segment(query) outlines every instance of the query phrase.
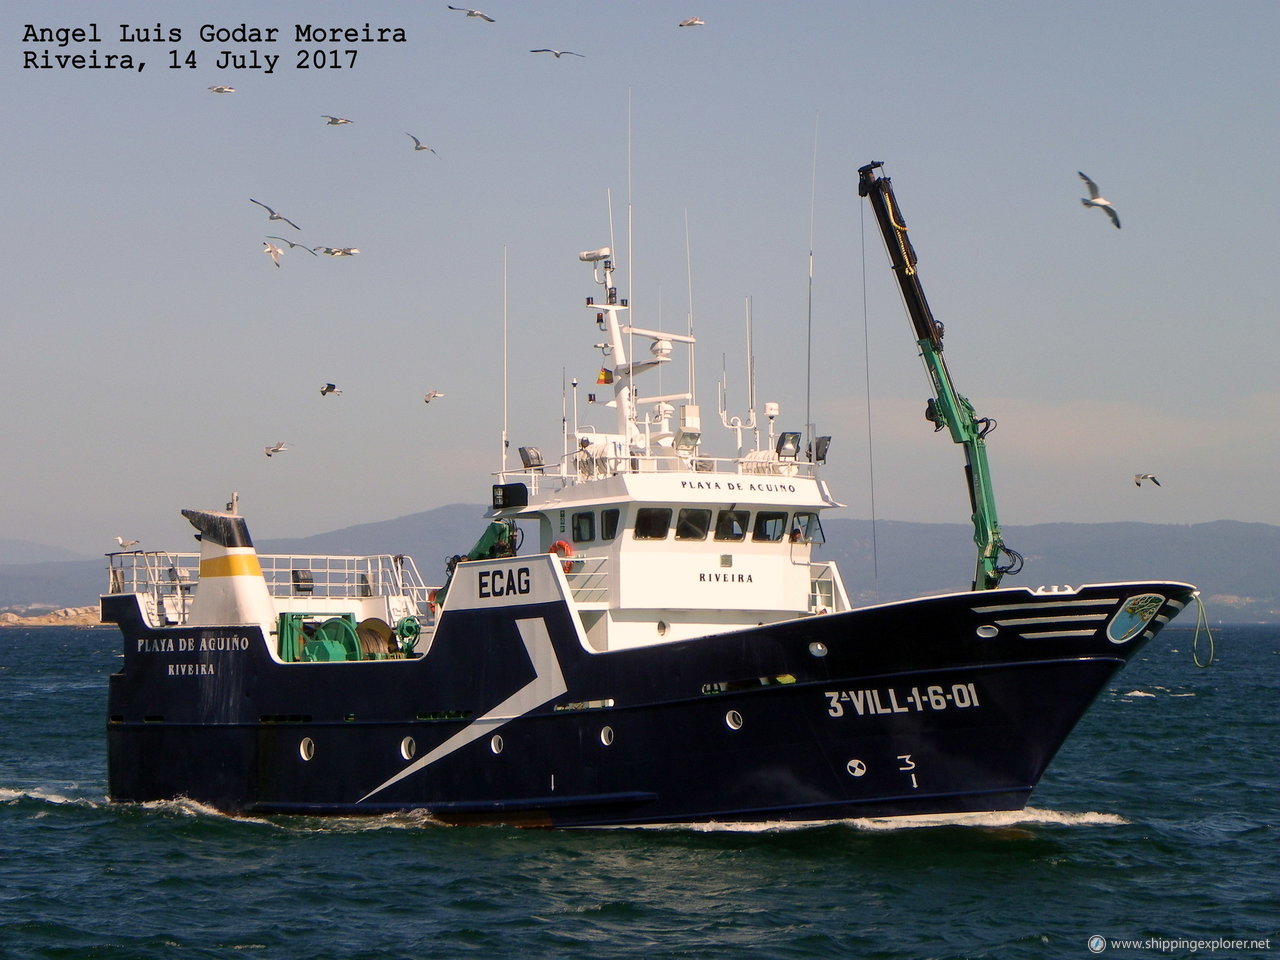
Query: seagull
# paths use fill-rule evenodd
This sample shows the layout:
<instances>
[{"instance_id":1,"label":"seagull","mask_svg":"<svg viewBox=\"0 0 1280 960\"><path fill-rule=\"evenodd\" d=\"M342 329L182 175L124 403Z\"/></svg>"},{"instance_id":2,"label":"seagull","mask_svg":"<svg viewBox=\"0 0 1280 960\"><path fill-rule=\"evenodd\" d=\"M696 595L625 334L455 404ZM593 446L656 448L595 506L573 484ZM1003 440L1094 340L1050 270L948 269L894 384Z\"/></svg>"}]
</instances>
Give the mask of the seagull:
<instances>
[{"instance_id":1,"label":"seagull","mask_svg":"<svg viewBox=\"0 0 1280 960\"><path fill-rule=\"evenodd\" d=\"M263 244L264 248L263 252L269 255L276 267L280 267L280 257L284 252L281 248L270 242L264 240Z\"/></svg>"},{"instance_id":2,"label":"seagull","mask_svg":"<svg viewBox=\"0 0 1280 960\"><path fill-rule=\"evenodd\" d=\"M493 18L478 10L474 9L456 7L451 5L447 5L450 10L465 12L467 17L478 18L489 23L496 22Z\"/></svg>"},{"instance_id":3,"label":"seagull","mask_svg":"<svg viewBox=\"0 0 1280 960\"><path fill-rule=\"evenodd\" d=\"M1117 229L1121 227L1119 218L1111 202L1101 196L1097 184L1084 173L1078 171L1078 175L1086 183L1091 199L1081 199L1082 204L1087 207L1100 207L1107 213Z\"/></svg>"},{"instance_id":4,"label":"seagull","mask_svg":"<svg viewBox=\"0 0 1280 960\"><path fill-rule=\"evenodd\" d=\"M687 19L678 24L679 27L689 27L705 25L705 21L700 18L695 16Z\"/></svg>"},{"instance_id":5,"label":"seagull","mask_svg":"<svg viewBox=\"0 0 1280 960\"><path fill-rule=\"evenodd\" d=\"M424 395L424 403L430 403L434 398L446 396L441 391L435 390L431 390Z\"/></svg>"},{"instance_id":6,"label":"seagull","mask_svg":"<svg viewBox=\"0 0 1280 960\"><path fill-rule=\"evenodd\" d=\"M286 442L283 441L279 441L274 444L264 448L265 453L268 458L272 457L275 453L283 452L288 449Z\"/></svg>"},{"instance_id":7,"label":"seagull","mask_svg":"<svg viewBox=\"0 0 1280 960\"><path fill-rule=\"evenodd\" d=\"M352 123L353 121L343 118L327 115L322 115L322 118L327 119L327 125L343 125Z\"/></svg>"},{"instance_id":8,"label":"seagull","mask_svg":"<svg viewBox=\"0 0 1280 960\"><path fill-rule=\"evenodd\" d=\"M228 94L236 92L235 88L228 85L220 84L218 85L211 86L207 89L214 94Z\"/></svg>"},{"instance_id":9,"label":"seagull","mask_svg":"<svg viewBox=\"0 0 1280 960\"><path fill-rule=\"evenodd\" d=\"M358 248L335 248L324 246L318 246L313 248L313 252L322 253L334 257L340 257L351 256L359 253Z\"/></svg>"},{"instance_id":10,"label":"seagull","mask_svg":"<svg viewBox=\"0 0 1280 960\"><path fill-rule=\"evenodd\" d=\"M268 236L268 239L273 240L279 240L282 242L287 244L292 249L298 248L310 253L314 256L318 255L309 247L303 244L297 243L282 237L274 236Z\"/></svg>"},{"instance_id":11,"label":"seagull","mask_svg":"<svg viewBox=\"0 0 1280 960\"><path fill-rule=\"evenodd\" d=\"M335 384L331 383L326 383L320 390L321 395L324 396L331 394L337 396L342 395L342 390L337 388Z\"/></svg>"},{"instance_id":12,"label":"seagull","mask_svg":"<svg viewBox=\"0 0 1280 960\"><path fill-rule=\"evenodd\" d=\"M586 56L572 51L563 51L544 48L532 50L529 52L538 53L551 53L558 59L564 55L569 55L581 57L585 57Z\"/></svg>"},{"instance_id":13,"label":"seagull","mask_svg":"<svg viewBox=\"0 0 1280 960\"><path fill-rule=\"evenodd\" d=\"M439 154L431 147L422 143L416 136L406 133L414 142L415 146L415 151L429 151L439 157Z\"/></svg>"},{"instance_id":14,"label":"seagull","mask_svg":"<svg viewBox=\"0 0 1280 960\"><path fill-rule=\"evenodd\" d=\"M269 221L279 221L287 223L296 229L300 229L296 223L281 215L265 204L250 198L250 202L260 206L267 210L269 215Z\"/></svg>"},{"instance_id":15,"label":"seagull","mask_svg":"<svg viewBox=\"0 0 1280 960\"><path fill-rule=\"evenodd\" d=\"M140 541L135 539L126 540L119 536L116 536L115 539L122 549L128 549L139 544Z\"/></svg>"},{"instance_id":16,"label":"seagull","mask_svg":"<svg viewBox=\"0 0 1280 960\"><path fill-rule=\"evenodd\" d=\"M1136 486L1141 486L1143 480L1149 480L1157 486L1161 485L1155 475L1150 473L1134 474L1134 482Z\"/></svg>"}]
</instances>

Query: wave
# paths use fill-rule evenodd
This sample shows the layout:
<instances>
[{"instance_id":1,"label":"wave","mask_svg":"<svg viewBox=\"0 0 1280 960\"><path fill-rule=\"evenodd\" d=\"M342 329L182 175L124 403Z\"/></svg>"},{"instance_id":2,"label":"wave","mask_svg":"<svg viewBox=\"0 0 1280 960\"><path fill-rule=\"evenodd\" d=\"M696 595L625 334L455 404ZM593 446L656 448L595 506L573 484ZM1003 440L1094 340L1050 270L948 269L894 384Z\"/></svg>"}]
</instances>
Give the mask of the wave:
<instances>
[{"instance_id":1,"label":"wave","mask_svg":"<svg viewBox=\"0 0 1280 960\"><path fill-rule=\"evenodd\" d=\"M106 799L101 797L96 799L84 796L70 796L50 789L40 788L17 789L0 787L0 804L15 804L25 800L31 800L57 806L73 806L94 809L107 805Z\"/></svg>"},{"instance_id":2,"label":"wave","mask_svg":"<svg viewBox=\"0 0 1280 960\"><path fill-rule=\"evenodd\" d=\"M1045 810L1029 807L1016 811L1003 811L818 821L721 822L643 825L618 829L666 830L708 833L779 833L840 827L863 831L879 832L937 827L952 827L956 826L997 829L1038 824L1069 826L1123 825L1130 821L1111 813Z\"/></svg>"}]
</instances>

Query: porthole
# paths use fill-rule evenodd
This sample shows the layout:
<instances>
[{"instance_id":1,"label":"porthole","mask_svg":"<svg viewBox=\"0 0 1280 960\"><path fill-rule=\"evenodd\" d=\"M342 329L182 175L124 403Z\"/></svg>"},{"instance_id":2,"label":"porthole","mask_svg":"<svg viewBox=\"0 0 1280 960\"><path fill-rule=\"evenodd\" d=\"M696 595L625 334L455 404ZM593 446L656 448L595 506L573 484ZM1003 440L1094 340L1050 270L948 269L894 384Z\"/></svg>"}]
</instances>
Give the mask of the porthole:
<instances>
[{"instance_id":1,"label":"porthole","mask_svg":"<svg viewBox=\"0 0 1280 960\"><path fill-rule=\"evenodd\" d=\"M614 729L610 726L604 726L600 732L600 741L606 747L611 745L614 741Z\"/></svg>"},{"instance_id":2,"label":"porthole","mask_svg":"<svg viewBox=\"0 0 1280 960\"><path fill-rule=\"evenodd\" d=\"M742 728L744 722L741 714L735 710L731 710L726 713L725 718L726 725L732 730L738 730Z\"/></svg>"},{"instance_id":3,"label":"porthole","mask_svg":"<svg viewBox=\"0 0 1280 960\"><path fill-rule=\"evenodd\" d=\"M412 759L416 752L416 741L411 737L406 737L401 741L400 748L400 752L403 759L408 760Z\"/></svg>"},{"instance_id":4,"label":"porthole","mask_svg":"<svg viewBox=\"0 0 1280 960\"><path fill-rule=\"evenodd\" d=\"M976 630L977 636L984 639L990 639L996 637L1000 631L996 625L981 625Z\"/></svg>"},{"instance_id":5,"label":"porthole","mask_svg":"<svg viewBox=\"0 0 1280 960\"><path fill-rule=\"evenodd\" d=\"M657 632L659 636L665 636L668 630L668 624L664 621L658 621L657 626Z\"/></svg>"},{"instance_id":6,"label":"porthole","mask_svg":"<svg viewBox=\"0 0 1280 960\"><path fill-rule=\"evenodd\" d=\"M504 748L504 742L501 735L496 734L491 738L490 745L491 752L496 755L501 754Z\"/></svg>"},{"instance_id":7,"label":"porthole","mask_svg":"<svg viewBox=\"0 0 1280 960\"><path fill-rule=\"evenodd\" d=\"M299 744L299 755L303 761L309 761L313 759L315 751L315 746L313 740L308 737L304 737Z\"/></svg>"},{"instance_id":8,"label":"porthole","mask_svg":"<svg viewBox=\"0 0 1280 960\"><path fill-rule=\"evenodd\" d=\"M828 652L826 645L820 642L815 641L810 643L808 648L811 655L818 659L826 656Z\"/></svg>"}]
</instances>

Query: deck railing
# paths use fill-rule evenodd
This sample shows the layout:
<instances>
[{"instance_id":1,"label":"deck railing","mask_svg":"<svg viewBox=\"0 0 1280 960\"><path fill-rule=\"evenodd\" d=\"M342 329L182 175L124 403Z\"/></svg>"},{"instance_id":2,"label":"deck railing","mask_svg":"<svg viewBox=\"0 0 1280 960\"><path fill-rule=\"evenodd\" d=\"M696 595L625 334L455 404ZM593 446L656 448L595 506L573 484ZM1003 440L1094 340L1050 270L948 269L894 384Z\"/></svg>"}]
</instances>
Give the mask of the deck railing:
<instances>
[{"instance_id":1,"label":"deck railing","mask_svg":"<svg viewBox=\"0 0 1280 960\"><path fill-rule=\"evenodd\" d=\"M346 556L316 555L277 555L259 554L258 559L271 597L360 598L379 596L406 596L420 611L428 608L430 589L423 580L412 558L404 555ZM109 593L137 593L164 600L169 609L183 609L198 588L199 554L156 551L130 551L109 554Z\"/></svg>"},{"instance_id":2,"label":"deck railing","mask_svg":"<svg viewBox=\"0 0 1280 960\"><path fill-rule=\"evenodd\" d=\"M572 599L579 604L607 603L609 598L609 557L591 557L565 560L566 571L565 576L571 591Z\"/></svg>"},{"instance_id":3,"label":"deck railing","mask_svg":"<svg viewBox=\"0 0 1280 960\"><path fill-rule=\"evenodd\" d=\"M554 491L584 482L624 474L691 472L700 474L793 477L815 477L817 464L801 459L780 459L770 451L753 451L742 457L720 458L673 454L659 454L615 456L586 449L566 455L559 465L540 465L501 471L496 475L504 482L521 481L527 484L532 495L545 486Z\"/></svg>"}]
</instances>

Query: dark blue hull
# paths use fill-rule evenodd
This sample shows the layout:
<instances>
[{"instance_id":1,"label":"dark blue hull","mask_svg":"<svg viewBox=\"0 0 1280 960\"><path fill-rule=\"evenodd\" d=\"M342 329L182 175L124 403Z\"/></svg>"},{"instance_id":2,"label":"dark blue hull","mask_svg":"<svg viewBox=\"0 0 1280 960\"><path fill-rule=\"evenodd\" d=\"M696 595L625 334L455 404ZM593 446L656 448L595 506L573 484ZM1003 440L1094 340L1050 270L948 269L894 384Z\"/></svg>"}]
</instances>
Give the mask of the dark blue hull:
<instances>
[{"instance_id":1,"label":"dark blue hull","mask_svg":"<svg viewBox=\"0 0 1280 960\"><path fill-rule=\"evenodd\" d=\"M104 617L119 623L126 641L123 668L110 678L108 730L110 795L118 801L143 801L187 797L231 813L372 814L413 808L445 822L580 826L712 821L816 820L1020 809L1069 732L1110 679L1193 595L1186 584L1135 583L1092 587L1059 596L1009 589L918 600L804 619L684 642L606 653L585 649L565 603L545 603L443 614L427 656L411 660L288 664L270 658L258 627L147 627L132 596L103 597Z\"/></svg>"}]
</instances>

